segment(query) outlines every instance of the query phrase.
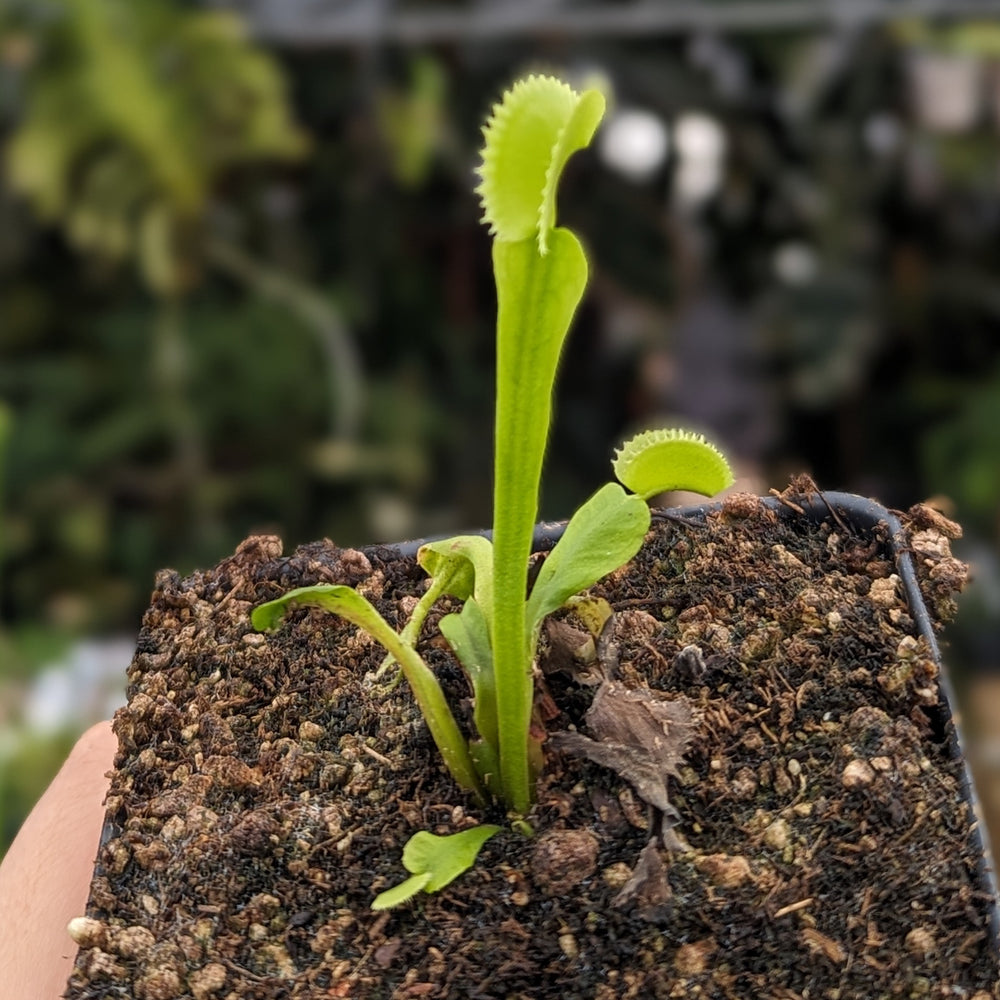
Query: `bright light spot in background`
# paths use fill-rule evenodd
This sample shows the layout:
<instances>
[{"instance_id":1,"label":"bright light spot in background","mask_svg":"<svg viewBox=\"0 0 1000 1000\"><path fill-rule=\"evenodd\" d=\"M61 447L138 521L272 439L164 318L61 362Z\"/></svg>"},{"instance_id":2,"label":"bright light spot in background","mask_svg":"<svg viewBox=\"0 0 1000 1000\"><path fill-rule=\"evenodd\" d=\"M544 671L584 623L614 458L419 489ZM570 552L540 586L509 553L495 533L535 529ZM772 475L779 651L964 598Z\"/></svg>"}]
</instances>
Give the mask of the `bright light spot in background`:
<instances>
[{"instance_id":1,"label":"bright light spot in background","mask_svg":"<svg viewBox=\"0 0 1000 1000\"><path fill-rule=\"evenodd\" d=\"M693 209L713 196L721 183L723 163L727 147L726 135L720 123L710 115L700 112L686 112L677 119L674 128L674 141L679 160L674 179L674 195L681 207Z\"/></svg>"},{"instance_id":2,"label":"bright light spot in background","mask_svg":"<svg viewBox=\"0 0 1000 1000\"><path fill-rule=\"evenodd\" d=\"M721 160L726 150L726 137L721 125L712 117L702 112L684 112L675 122L675 142L678 154L682 159L699 160Z\"/></svg>"},{"instance_id":3,"label":"bright light spot in background","mask_svg":"<svg viewBox=\"0 0 1000 1000\"><path fill-rule=\"evenodd\" d=\"M599 133L599 153L605 164L636 183L648 180L663 166L669 151L669 134L666 124L653 112L637 109L624 109L614 113L608 122Z\"/></svg>"},{"instance_id":4,"label":"bright light spot in background","mask_svg":"<svg viewBox=\"0 0 1000 1000\"><path fill-rule=\"evenodd\" d=\"M23 709L23 721L29 729L42 733L51 733L70 728L82 729L91 723L108 718L125 703L125 677L135 646L134 639L85 639L73 646L62 659L42 670L27 693Z\"/></svg>"},{"instance_id":5,"label":"bright light spot in background","mask_svg":"<svg viewBox=\"0 0 1000 1000\"><path fill-rule=\"evenodd\" d=\"M807 283L815 277L818 269L818 263L816 255L813 249L805 243L797 242L786 242L777 248L774 254L772 264L775 272L779 279L789 285L802 285Z\"/></svg>"},{"instance_id":6,"label":"bright light spot in background","mask_svg":"<svg viewBox=\"0 0 1000 1000\"><path fill-rule=\"evenodd\" d=\"M918 50L911 53L907 64L913 109L920 124L932 132L951 134L967 131L974 126L979 115L983 85L984 68L982 62L971 54Z\"/></svg>"},{"instance_id":7,"label":"bright light spot in background","mask_svg":"<svg viewBox=\"0 0 1000 1000\"><path fill-rule=\"evenodd\" d=\"M674 194L680 205L685 208L694 208L709 200L717 191L721 181L721 167L716 161L681 161L674 177Z\"/></svg>"},{"instance_id":8,"label":"bright light spot in background","mask_svg":"<svg viewBox=\"0 0 1000 1000\"><path fill-rule=\"evenodd\" d=\"M863 135L865 144L871 153L879 157L890 157L898 151L903 141L903 131L901 122L896 116L888 112L878 112L868 117L863 126Z\"/></svg>"}]
</instances>

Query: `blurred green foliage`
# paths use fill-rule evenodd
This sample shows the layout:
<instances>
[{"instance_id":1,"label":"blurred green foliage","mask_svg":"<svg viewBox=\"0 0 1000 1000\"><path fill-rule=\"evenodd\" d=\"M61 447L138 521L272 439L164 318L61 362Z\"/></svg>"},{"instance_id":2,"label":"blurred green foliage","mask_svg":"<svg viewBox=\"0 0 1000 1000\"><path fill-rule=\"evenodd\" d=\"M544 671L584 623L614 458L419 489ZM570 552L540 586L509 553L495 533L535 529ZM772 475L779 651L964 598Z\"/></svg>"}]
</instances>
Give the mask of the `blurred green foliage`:
<instances>
[{"instance_id":1,"label":"blurred green foliage","mask_svg":"<svg viewBox=\"0 0 1000 1000\"><path fill-rule=\"evenodd\" d=\"M55 736L37 736L28 734L18 742L5 741L0 747L0 859L39 795L59 770L76 738L76 733L68 732Z\"/></svg>"},{"instance_id":2,"label":"blurred green foliage","mask_svg":"<svg viewBox=\"0 0 1000 1000\"><path fill-rule=\"evenodd\" d=\"M8 180L14 189L28 196L44 219L58 221L79 249L113 257L136 256L151 287L162 293L174 293L189 284L193 233L221 176L237 165L263 158L295 158L305 151L304 137L291 123L281 76L269 57L248 44L242 23L229 13L194 11L166 0L65 0L48 5L48 24L31 38L35 51L24 82L27 97L23 113L7 145Z\"/></svg>"},{"instance_id":3,"label":"blurred green foliage","mask_svg":"<svg viewBox=\"0 0 1000 1000\"><path fill-rule=\"evenodd\" d=\"M252 530L279 531L289 544L327 535L345 545L456 530L489 522L493 296L488 246L471 189L479 124L490 102L526 65L606 72L619 109L644 108L672 129L669 160L641 182L614 172L593 150L575 160L565 180L562 221L584 236L595 272L560 384L542 515L560 517L603 481L611 448L638 423L696 420L768 485L806 468L826 487L855 489L903 507L930 494L950 494L958 516L997 546L1000 220L997 54L979 32L913 36L892 27L611 39L461 40L425 48L264 49L232 15L167 0L11 0L0 9L0 139L7 171L0 187L0 393L12 426L1 454L0 615L9 643L0 654L0 731L10 722L27 676L68 634L136 630L156 569L214 564ZM959 130L936 131L920 116L908 75L914 57L935 46L978 66L975 116ZM719 191L693 208L677 206L677 122L692 109L712 118L726 137Z\"/></svg>"},{"instance_id":4,"label":"blurred green foliage","mask_svg":"<svg viewBox=\"0 0 1000 1000\"><path fill-rule=\"evenodd\" d=\"M3 513L4 491L6 472L7 451L12 428L12 415L8 406L0 398L0 570L2 572L5 535L4 530ZM2 574L0 574L0 593L2 593Z\"/></svg>"},{"instance_id":5,"label":"blurred green foliage","mask_svg":"<svg viewBox=\"0 0 1000 1000\"><path fill-rule=\"evenodd\" d=\"M964 19L941 25L924 20L907 18L896 21L893 26L894 36L909 47L916 47L973 56L1000 57L1000 25L993 21L973 19Z\"/></svg>"},{"instance_id":6,"label":"blurred green foliage","mask_svg":"<svg viewBox=\"0 0 1000 1000\"><path fill-rule=\"evenodd\" d=\"M642 185L625 181L589 155L568 177L569 223L588 235L599 277L563 384L546 514L570 508L601 474L607 448L628 424L671 405L673 390L646 384L648 360L673 351L683 305L708 290L754 320L776 432L741 449L761 466L811 466L823 481L903 499L960 487L929 455L930 426L959 412L962 376L996 355L991 286L997 265L993 178L999 143L988 119L963 135L931 136L908 124L901 68L912 41L878 29L847 39L818 33L588 43L578 51L518 44L498 53L484 48L390 51L367 63L352 52L265 53L230 15L159 1L63 0L46 6L11 4L1 22L9 188L0 197L0 274L3 280L0 386L19 428L9 447L4 611L8 619L93 629L133 623L157 565L213 562L250 529L273 527L299 539L329 532L348 542L488 520L488 470L481 458L490 423L489 271L469 184L478 118L499 84L532 58L606 66L623 105L643 104L669 122L693 106L714 115L728 134L727 172L719 195L698 211L702 251L669 212L670 166ZM811 270L802 281L783 279L773 263L788 245L807 248ZM646 311L642 327L617 347L607 331L636 304ZM866 147L866 135L880 116L900 133L882 153ZM931 328L945 314L956 331L948 358ZM139 259L153 296L111 260ZM43 226L57 221L67 244ZM746 86L725 85L738 70Z\"/></svg>"},{"instance_id":7,"label":"blurred green foliage","mask_svg":"<svg viewBox=\"0 0 1000 1000\"><path fill-rule=\"evenodd\" d=\"M927 474L930 481L940 484L947 494L961 504L967 526L976 528L985 536L1000 537L1000 367L991 374L970 384L966 381L951 390L962 395L958 406L948 405L943 418L927 435L924 450Z\"/></svg>"}]
</instances>

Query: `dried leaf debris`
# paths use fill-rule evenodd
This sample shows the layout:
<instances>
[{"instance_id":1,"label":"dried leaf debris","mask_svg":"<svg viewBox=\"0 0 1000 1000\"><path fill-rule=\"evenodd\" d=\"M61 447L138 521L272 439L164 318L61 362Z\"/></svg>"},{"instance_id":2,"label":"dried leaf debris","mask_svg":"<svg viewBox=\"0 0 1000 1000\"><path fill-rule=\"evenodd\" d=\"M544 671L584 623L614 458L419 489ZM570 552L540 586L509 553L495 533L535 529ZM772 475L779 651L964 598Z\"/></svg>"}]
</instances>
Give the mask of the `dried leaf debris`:
<instances>
[{"instance_id":1,"label":"dried leaf debris","mask_svg":"<svg viewBox=\"0 0 1000 1000\"><path fill-rule=\"evenodd\" d=\"M615 772L633 787L636 793L665 819L664 830L669 832L678 815L668 798L667 778L676 775L695 725L693 709L687 699L681 696L671 698L644 686L629 688L621 681L605 680L600 685L585 719L596 740L576 732L555 733L550 741L555 748L572 755L584 757ZM681 846L665 832L666 846Z\"/></svg>"}]
</instances>

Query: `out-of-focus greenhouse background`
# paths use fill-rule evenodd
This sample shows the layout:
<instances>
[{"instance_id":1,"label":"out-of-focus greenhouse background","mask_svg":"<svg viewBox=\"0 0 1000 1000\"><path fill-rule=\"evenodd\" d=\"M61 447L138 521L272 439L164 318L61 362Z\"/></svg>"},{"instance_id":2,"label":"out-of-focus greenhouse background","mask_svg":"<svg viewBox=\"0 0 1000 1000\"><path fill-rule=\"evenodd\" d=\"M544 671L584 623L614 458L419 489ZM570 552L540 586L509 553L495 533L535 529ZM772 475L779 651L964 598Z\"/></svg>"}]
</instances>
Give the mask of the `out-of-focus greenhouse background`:
<instances>
[{"instance_id":1,"label":"out-of-focus greenhouse background","mask_svg":"<svg viewBox=\"0 0 1000 1000\"><path fill-rule=\"evenodd\" d=\"M874 495L896 507L932 497L967 528L960 552L977 570L946 654L969 701L986 805L1000 804L1000 537L1000 3L919 3L944 19L908 20L905 0L581 2L566 0L256 0L211 4L170 0L6 0L0 21L0 854L80 730L122 702L125 668L156 569L213 565L251 531L278 531L290 545L328 535L343 545L420 536L489 522L493 301L488 242L472 189L482 118L507 84L527 69L556 69L578 83L600 80L612 107L595 147L573 159L561 192L561 218L585 237L595 274L564 360L542 514L562 517L607 477L611 449L636 426L670 419L711 432L758 490L784 485L790 471L809 470L822 486Z\"/></svg>"}]
</instances>

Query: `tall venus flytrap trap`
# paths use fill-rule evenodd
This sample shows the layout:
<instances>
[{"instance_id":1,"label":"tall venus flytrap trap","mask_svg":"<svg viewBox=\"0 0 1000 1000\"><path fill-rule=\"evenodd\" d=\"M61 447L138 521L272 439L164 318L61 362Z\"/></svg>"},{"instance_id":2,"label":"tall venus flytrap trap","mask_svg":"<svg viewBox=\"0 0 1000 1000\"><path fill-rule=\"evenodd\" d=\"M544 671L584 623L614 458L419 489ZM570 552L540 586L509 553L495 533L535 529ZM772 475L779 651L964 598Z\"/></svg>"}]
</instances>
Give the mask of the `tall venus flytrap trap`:
<instances>
[{"instance_id":1,"label":"tall venus flytrap trap","mask_svg":"<svg viewBox=\"0 0 1000 1000\"><path fill-rule=\"evenodd\" d=\"M528 591L528 569L559 356L588 279L587 258L576 235L555 225L557 183L569 156L589 143L604 113L604 97L595 89L579 93L553 76L528 76L506 92L487 123L478 190L491 235L498 304L493 539L469 535L424 544L416 557L431 579L403 630L397 633L364 597L346 585L319 585L297 589L253 610L252 623L259 630L276 629L290 606L313 605L337 613L368 632L400 666L450 774L482 804L498 799L518 822L530 812L542 748L530 735L534 691L531 671L544 618L635 556L650 526L649 498L670 489L712 495L732 484L732 473L724 457L700 436L676 429L643 432L622 445L612 463L617 482L606 483L573 514ZM375 899L377 909L400 904L419 890L437 891L472 865L483 842L500 828L480 826L442 839L420 832L407 843L403 858L412 878ZM464 738L436 677L417 650L422 625L433 604L446 594L462 602L461 610L444 616L438 626L469 678L473 696L474 737Z\"/></svg>"}]
</instances>

